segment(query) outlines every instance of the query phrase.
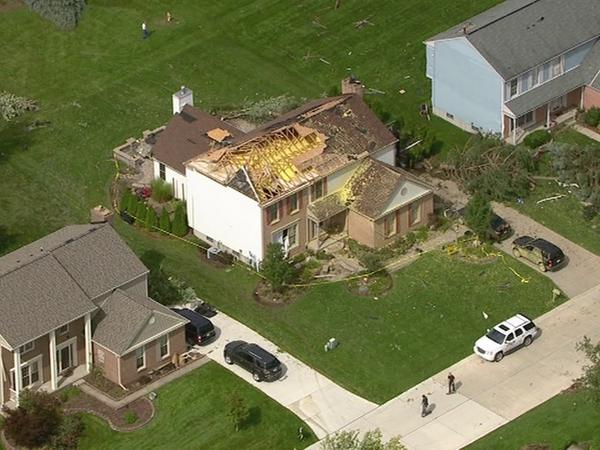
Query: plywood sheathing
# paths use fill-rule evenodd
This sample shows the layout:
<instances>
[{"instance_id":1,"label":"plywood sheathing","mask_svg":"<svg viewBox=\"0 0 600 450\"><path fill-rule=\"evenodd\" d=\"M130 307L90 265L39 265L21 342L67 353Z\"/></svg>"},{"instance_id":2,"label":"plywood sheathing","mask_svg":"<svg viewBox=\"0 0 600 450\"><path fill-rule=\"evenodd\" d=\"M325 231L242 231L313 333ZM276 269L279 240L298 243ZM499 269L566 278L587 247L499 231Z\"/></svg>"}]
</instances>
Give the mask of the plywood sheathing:
<instances>
[{"instance_id":1,"label":"plywood sheathing","mask_svg":"<svg viewBox=\"0 0 600 450\"><path fill-rule=\"evenodd\" d=\"M228 131L221 128L216 128L212 129L207 132L207 136L215 141L220 143L222 142L227 138L231 136L231 135Z\"/></svg>"}]
</instances>

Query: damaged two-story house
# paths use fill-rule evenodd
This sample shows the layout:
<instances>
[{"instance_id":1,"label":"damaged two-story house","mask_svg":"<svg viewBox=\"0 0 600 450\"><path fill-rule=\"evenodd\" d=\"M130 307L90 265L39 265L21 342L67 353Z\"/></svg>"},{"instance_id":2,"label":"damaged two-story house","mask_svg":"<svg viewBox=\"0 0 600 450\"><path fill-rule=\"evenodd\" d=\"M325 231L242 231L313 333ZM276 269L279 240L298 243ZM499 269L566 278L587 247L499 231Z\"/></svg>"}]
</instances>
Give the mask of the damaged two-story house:
<instances>
[{"instance_id":1,"label":"damaged two-story house","mask_svg":"<svg viewBox=\"0 0 600 450\"><path fill-rule=\"evenodd\" d=\"M175 182L184 185L175 191L185 191L189 224L195 235L253 265L261 261L269 243L279 242L290 255L318 248L327 236L335 232L371 247L384 246L413 229L426 225L433 210L433 193L429 186L407 172L395 167L397 139L367 106L362 97L361 85L352 80L344 80L342 95L313 101L293 110L254 130L244 133L231 125L196 109L189 103L174 108L175 115L158 138L153 151L156 175L169 181L168 170L179 171ZM191 98L187 89L174 95L174 104L178 98Z\"/></svg>"},{"instance_id":2,"label":"damaged two-story house","mask_svg":"<svg viewBox=\"0 0 600 450\"><path fill-rule=\"evenodd\" d=\"M126 387L148 372L170 363L174 354L181 354L187 350L184 328L187 320L148 297L147 279L148 270L110 226L105 224L68 226L0 258L0 405L17 406L22 389L42 389L51 392L85 376L94 366L103 371L105 377L122 387Z\"/></svg>"},{"instance_id":3,"label":"damaged two-story house","mask_svg":"<svg viewBox=\"0 0 600 450\"><path fill-rule=\"evenodd\" d=\"M432 102L434 114L470 132L496 133L512 143L519 143L526 134L536 129L546 129L574 115L576 109L586 109L600 105L600 2L596 0L508 0L431 38L426 41L427 76L432 82Z\"/></svg>"}]
</instances>

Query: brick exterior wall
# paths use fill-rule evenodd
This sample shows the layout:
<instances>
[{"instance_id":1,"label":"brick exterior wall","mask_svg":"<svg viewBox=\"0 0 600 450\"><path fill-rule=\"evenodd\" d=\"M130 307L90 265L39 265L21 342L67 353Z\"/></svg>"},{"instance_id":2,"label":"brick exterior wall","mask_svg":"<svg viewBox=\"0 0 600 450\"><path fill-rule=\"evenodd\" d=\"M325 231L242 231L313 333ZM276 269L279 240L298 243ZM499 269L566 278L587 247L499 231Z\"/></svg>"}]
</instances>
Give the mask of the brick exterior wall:
<instances>
[{"instance_id":1,"label":"brick exterior wall","mask_svg":"<svg viewBox=\"0 0 600 450\"><path fill-rule=\"evenodd\" d=\"M593 88L587 85L584 90L583 97L583 106L586 110L593 107L600 107L600 91Z\"/></svg>"},{"instance_id":2,"label":"brick exterior wall","mask_svg":"<svg viewBox=\"0 0 600 450\"><path fill-rule=\"evenodd\" d=\"M185 328L183 325L179 328L169 333L169 355L163 359L159 359L159 355L158 340L155 340L145 345L146 353L146 363L145 368L139 371L136 368L136 362L135 351L130 352L120 358L121 372L121 383L126 386L134 382L141 376L148 373L150 370L154 370L163 366L171 362L172 356L176 353L181 354L187 350L187 345L185 341Z\"/></svg>"}]
</instances>

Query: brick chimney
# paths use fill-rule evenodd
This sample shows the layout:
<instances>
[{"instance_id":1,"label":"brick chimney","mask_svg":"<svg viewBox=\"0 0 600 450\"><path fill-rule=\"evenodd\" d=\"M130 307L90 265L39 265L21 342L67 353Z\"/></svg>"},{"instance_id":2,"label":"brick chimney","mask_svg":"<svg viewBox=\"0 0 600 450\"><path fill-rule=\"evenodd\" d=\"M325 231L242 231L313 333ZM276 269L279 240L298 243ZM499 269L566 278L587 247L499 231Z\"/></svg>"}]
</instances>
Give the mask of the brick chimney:
<instances>
[{"instance_id":1,"label":"brick chimney","mask_svg":"<svg viewBox=\"0 0 600 450\"><path fill-rule=\"evenodd\" d=\"M193 91L183 85L180 90L173 94L172 99L173 110L173 114L177 114L181 112L185 105L193 106Z\"/></svg>"},{"instance_id":2,"label":"brick chimney","mask_svg":"<svg viewBox=\"0 0 600 450\"><path fill-rule=\"evenodd\" d=\"M98 205L90 210L90 223L93 224L108 223L112 225L114 216L113 212L106 208L100 205Z\"/></svg>"},{"instance_id":3,"label":"brick chimney","mask_svg":"<svg viewBox=\"0 0 600 450\"><path fill-rule=\"evenodd\" d=\"M354 76L350 76L342 80L341 85L341 90L342 94L356 94L362 98L364 93L364 87L362 83Z\"/></svg>"}]
</instances>

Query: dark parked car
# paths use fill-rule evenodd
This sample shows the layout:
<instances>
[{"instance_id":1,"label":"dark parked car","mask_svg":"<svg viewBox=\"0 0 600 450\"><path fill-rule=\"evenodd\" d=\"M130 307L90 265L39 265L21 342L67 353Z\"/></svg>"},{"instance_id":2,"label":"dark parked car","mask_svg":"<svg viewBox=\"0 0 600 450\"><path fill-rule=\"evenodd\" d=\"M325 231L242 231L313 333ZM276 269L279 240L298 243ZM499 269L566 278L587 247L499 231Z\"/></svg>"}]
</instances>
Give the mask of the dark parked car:
<instances>
[{"instance_id":1,"label":"dark parked car","mask_svg":"<svg viewBox=\"0 0 600 450\"><path fill-rule=\"evenodd\" d=\"M503 218L492 212L490 227L488 231L488 237L494 241L499 242L510 237L513 233L511 226ZM461 222L465 223L464 222L465 209L464 207L458 210L454 213L457 214Z\"/></svg>"},{"instance_id":2,"label":"dark parked car","mask_svg":"<svg viewBox=\"0 0 600 450\"><path fill-rule=\"evenodd\" d=\"M255 381L260 381L264 380L271 381L275 380L281 377L282 373L282 366L279 360L273 355L256 344L246 342L241 340L231 342L226 345L224 351L224 358L227 364L237 364L251 372Z\"/></svg>"},{"instance_id":3,"label":"dark parked car","mask_svg":"<svg viewBox=\"0 0 600 450\"><path fill-rule=\"evenodd\" d=\"M211 321L200 314L187 308L182 309L172 308L172 310L189 320L185 327L186 336L186 340L190 345L205 344L216 336L215 328Z\"/></svg>"},{"instance_id":4,"label":"dark parked car","mask_svg":"<svg viewBox=\"0 0 600 450\"><path fill-rule=\"evenodd\" d=\"M521 236L513 241L513 253L516 258L523 257L537 265L540 271L545 272L549 270L555 270L566 262L566 257L560 248L546 240L539 238L535 238L528 236Z\"/></svg>"}]
</instances>

